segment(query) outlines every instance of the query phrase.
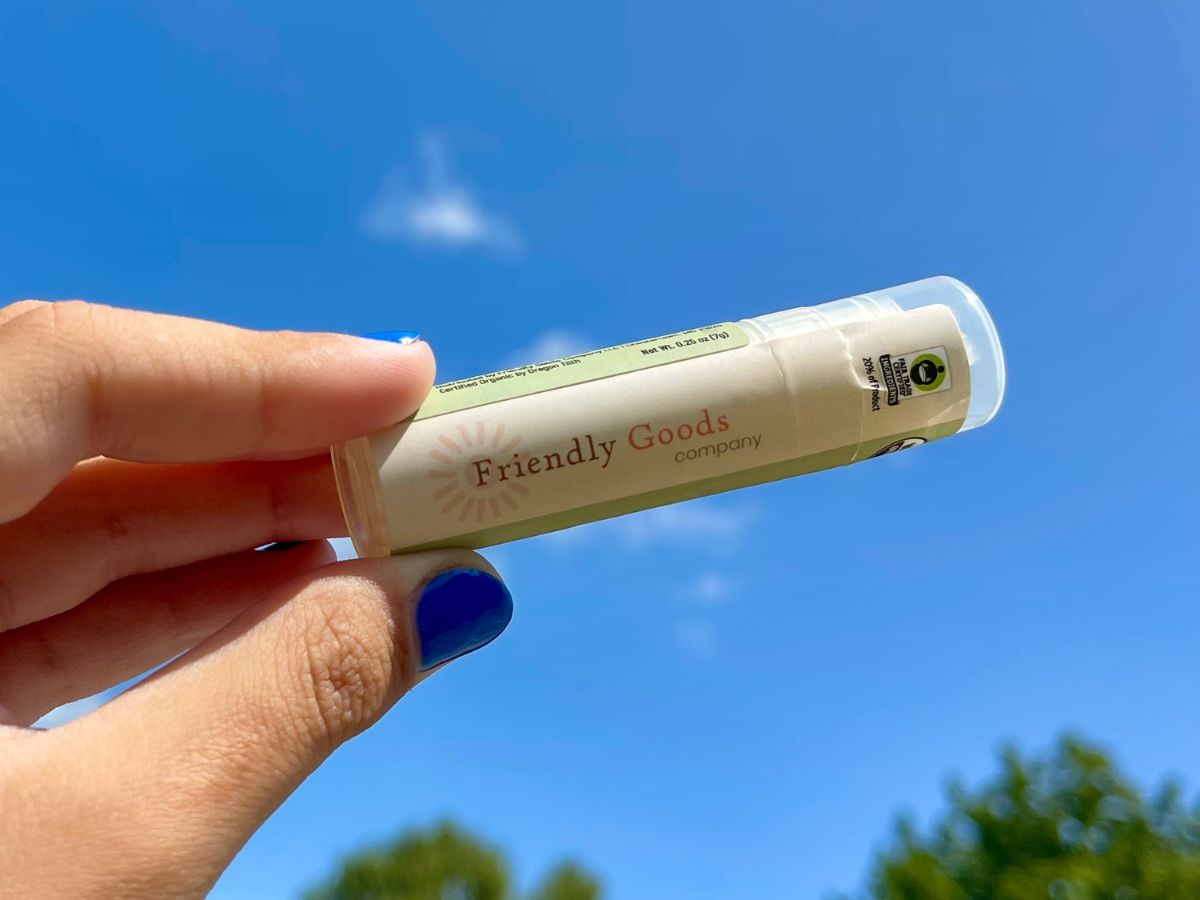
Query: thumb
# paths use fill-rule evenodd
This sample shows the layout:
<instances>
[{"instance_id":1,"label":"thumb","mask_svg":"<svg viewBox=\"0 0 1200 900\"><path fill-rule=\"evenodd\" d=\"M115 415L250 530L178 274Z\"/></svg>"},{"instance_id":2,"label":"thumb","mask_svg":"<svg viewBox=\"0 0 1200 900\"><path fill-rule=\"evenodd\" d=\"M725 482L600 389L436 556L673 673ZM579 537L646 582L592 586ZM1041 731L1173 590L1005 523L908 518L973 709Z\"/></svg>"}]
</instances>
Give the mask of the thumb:
<instances>
[{"instance_id":1,"label":"thumb","mask_svg":"<svg viewBox=\"0 0 1200 900\"><path fill-rule=\"evenodd\" d=\"M510 594L484 559L464 549L340 563L310 572L247 612L148 682L93 714L56 732L94 761L79 789L92 809L77 811L76 821L90 821L93 815L121 825L124 842L108 831L92 837L117 871L136 866L129 876L152 890L161 885L169 894L205 891L258 826L339 745L371 725L424 674L491 641L507 626L513 612ZM90 836L74 835L73 846Z\"/></svg>"}]
</instances>

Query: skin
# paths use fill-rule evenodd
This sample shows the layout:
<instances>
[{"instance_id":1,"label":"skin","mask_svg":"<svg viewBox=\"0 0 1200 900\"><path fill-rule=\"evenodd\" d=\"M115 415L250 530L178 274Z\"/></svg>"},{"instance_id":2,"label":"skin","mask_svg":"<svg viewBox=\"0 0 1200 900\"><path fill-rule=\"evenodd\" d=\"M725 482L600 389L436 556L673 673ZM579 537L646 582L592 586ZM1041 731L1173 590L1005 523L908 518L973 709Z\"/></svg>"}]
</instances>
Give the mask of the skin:
<instances>
[{"instance_id":1,"label":"skin","mask_svg":"<svg viewBox=\"0 0 1200 900\"><path fill-rule=\"evenodd\" d=\"M345 534L325 447L381 428L414 412L432 383L435 361L424 342L405 346L338 335L253 332L217 324L74 302L23 301L0 309L0 836L0 892L12 897L184 897L204 895L252 833L333 750L371 725L420 679L413 610L422 585L445 569L467 566L494 571L474 552L446 551L337 563L325 538ZM51 731L27 727L57 705L101 691L174 658L154 676L89 715ZM251 548L273 541L303 541L287 552L262 553Z\"/></svg>"}]
</instances>

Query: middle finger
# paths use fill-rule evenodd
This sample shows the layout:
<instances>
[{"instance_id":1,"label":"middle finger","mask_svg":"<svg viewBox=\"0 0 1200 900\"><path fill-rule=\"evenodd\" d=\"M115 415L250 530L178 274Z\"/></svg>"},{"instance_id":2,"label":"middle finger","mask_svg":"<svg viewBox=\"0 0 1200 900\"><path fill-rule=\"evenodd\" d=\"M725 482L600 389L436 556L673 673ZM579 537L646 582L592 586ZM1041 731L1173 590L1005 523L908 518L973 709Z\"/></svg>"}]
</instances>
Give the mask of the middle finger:
<instances>
[{"instance_id":1,"label":"middle finger","mask_svg":"<svg viewBox=\"0 0 1200 900\"><path fill-rule=\"evenodd\" d=\"M25 726L60 704L87 697L142 674L197 644L292 578L334 561L333 549L324 540L299 544L282 553L246 551L178 568L135 576L113 583L69 612L0 634L0 720Z\"/></svg>"},{"instance_id":2,"label":"middle finger","mask_svg":"<svg viewBox=\"0 0 1200 900\"><path fill-rule=\"evenodd\" d=\"M198 464L149 464L97 459L82 463L25 517L0 526L0 633L71 609L108 584L126 576L180 566L278 540L309 540L346 534L328 455L293 461Z\"/></svg>"}]
</instances>

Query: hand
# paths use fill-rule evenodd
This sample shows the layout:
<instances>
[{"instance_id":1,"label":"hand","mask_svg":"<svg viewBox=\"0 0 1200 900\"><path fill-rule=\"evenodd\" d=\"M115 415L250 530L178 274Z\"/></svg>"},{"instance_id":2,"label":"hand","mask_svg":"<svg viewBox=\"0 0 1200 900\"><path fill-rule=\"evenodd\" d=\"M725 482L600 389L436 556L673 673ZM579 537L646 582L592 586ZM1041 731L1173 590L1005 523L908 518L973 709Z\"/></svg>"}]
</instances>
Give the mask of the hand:
<instances>
[{"instance_id":1,"label":"hand","mask_svg":"<svg viewBox=\"0 0 1200 900\"><path fill-rule=\"evenodd\" d=\"M463 549L336 564L325 537L345 534L327 454L328 445L384 427L414 412L433 380L430 348L334 335L252 332L216 324L73 302L26 301L0 309L0 723L0 895L19 897L172 897L203 895L258 826L336 747L373 723L426 672L495 638L512 616L509 594L483 559ZM59 704L99 692L174 659L142 684L81 719L47 732L25 727ZM281 553L252 550L271 541L301 542Z\"/></svg>"}]
</instances>

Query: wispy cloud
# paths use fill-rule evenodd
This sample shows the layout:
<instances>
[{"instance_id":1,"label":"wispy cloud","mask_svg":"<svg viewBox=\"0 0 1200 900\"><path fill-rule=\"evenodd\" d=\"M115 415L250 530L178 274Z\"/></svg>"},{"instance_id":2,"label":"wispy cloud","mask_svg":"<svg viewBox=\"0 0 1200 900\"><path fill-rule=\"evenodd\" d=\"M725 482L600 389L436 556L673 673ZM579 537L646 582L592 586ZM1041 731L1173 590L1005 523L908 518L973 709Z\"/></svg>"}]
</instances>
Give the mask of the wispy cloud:
<instances>
[{"instance_id":1,"label":"wispy cloud","mask_svg":"<svg viewBox=\"0 0 1200 900\"><path fill-rule=\"evenodd\" d=\"M546 535L550 544L566 548L591 547L598 543L617 543L629 549L641 550L662 545L684 546L709 555L726 553L740 544L752 528L758 517L756 509L748 504L723 501L712 498L701 498L682 503L647 510Z\"/></svg>"},{"instance_id":2,"label":"wispy cloud","mask_svg":"<svg viewBox=\"0 0 1200 900\"><path fill-rule=\"evenodd\" d=\"M731 599L734 586L732 581L727 577L717 572L710 571L699 574L689 587L688 593L689 597L701 605L714 606L722 604Z\"/></svg>"},{"instance_id":3,"label":"wispy cloud","mask_svg":"<svg viewBox=\"0 0 1200 900\"><path fill-rule=\"evenodd\" d=\"M554 329L543 331L530 343L512 352L504 362L504 367L510 367L547 361L577 354L597 347L596 343L578 334L565 329Z\"/></svg>"},{"instance_id":4,"label":"wispy cloud","mask_svg":"<svg viewBox=\"0 0 1200 900\"><path fill-rule=\"evenodd\" d=\"M412 245L453 249L478 248L511 258L523 254L524 245L518 230L504 218L484 211L471 190L452 175L445 143L436 135L426 134L418 142L419 165L415 176L401 168L394 169L386 178L379 194L363 215L361 225L364 233L377 240L402 242Z\"/></svg>"},{"instance_id":5,"label":"wispy cloud","mask_svg":"<svg viewBox=\"0 0 1200 900\"><path fill-rule=\"evenodd\" d=\"M696 544L712 549L727 546L740 540L750 528L756 516L752 507L736 503L724 503L709 499L699 499L685 503L655 508L613 520L613 526L628 544L637 547L666 542Z\"/></svg>"},{"instance_id":6,"label":"wispy cloud","mask_svg":"<svg viewBox=\"0 0 1200 900\"><path fill-rule=\"evenodd\" d=\"M715 570L702 571L693 579L682 586L678 595L682 617L676 621L673 627L676 640L682 650L689 656L702 660L709 660L716 657L719 647L719 631L715 621L719 616L715 608L730 601L735 591L735 583L731 578Z\"/></svg>"}]
</instances>

